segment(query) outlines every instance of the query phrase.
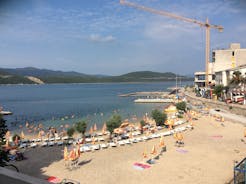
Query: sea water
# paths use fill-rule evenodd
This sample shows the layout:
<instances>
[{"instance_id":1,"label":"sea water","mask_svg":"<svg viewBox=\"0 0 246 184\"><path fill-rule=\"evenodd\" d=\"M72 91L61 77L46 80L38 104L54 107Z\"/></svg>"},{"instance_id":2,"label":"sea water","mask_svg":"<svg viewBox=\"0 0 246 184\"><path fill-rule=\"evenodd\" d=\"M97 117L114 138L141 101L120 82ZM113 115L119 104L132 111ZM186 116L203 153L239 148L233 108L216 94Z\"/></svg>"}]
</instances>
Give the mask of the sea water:
<instances>
[{"instance_id":1,"label":"sea water","mask_svg":"<svg viewBox=\"0 0 246 184\"><path fill-rule=\"evenodd\" d=\"M174 82L159 82L157 83L116 83L72 84L56 84L34 85L4 85L0 86L0 104L4 109L13 112L13 115L4 117L7 121L8 128L14 130L18 129L20 126L24 126L27 123L36 125L42 123L46 128L51 126L55 127L64 126L66 123L70 125L82 120L86 120L90 126L96 123L99 129L103 123L109 119L112 114L117 113L121 115L122 119L128 119L132 121L136 120L136 117L141 117L147 114L150 114L153 109L162 108L164 104L138 104L133 102L136 97L119 97L118 95L127 93L145 91L167 91L167 88L175 85ZM184 83L189 84L190 82Z\"/></svg>"}]
</instances>

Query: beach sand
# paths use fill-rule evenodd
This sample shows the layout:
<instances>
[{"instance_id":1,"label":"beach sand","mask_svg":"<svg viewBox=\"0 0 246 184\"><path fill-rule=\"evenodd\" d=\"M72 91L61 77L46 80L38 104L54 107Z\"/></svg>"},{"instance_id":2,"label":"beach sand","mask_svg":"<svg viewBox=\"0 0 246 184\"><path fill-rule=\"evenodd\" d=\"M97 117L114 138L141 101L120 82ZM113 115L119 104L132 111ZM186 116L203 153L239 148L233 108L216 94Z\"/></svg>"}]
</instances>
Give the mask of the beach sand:
<instances>
[{"instance_id":1,"label":"beach sand","mask_svg":"<svg viewBox=\"0 0 246 184\"><path fill-rule=\"evenodd\" d=\"M159 138L153 139L146 142L142 142L131 145L127 145L115 148L110 148L90 153L82 153L78 169L71 171L67 170L62 159L62 147L41 148L29 149L24 153L27 159L20 162L15 163L20 169L24 173L41 178L45 179L49 176L55 176L62 179L67 178L79 181L83 184L91 183L96 184L139 184L161 184L186 183L215 184L225 183L232 179L233 175L233 170L234 160L239 161L245 157L246 153L246 144L241 141L245 128L243 125L226 121L222 123L225 125L223 127L220 122L215 121L213 117L203 116L194 122L194 129L184 132L184 147L179 148L175 146L175 141L172 136L164 137L165 143L167 147L167 151L149 168L144 170L138 170L133 167L133 163L143 161L142 155L145 149L150 159L150 153L153 145L156 145L158 150Z\"/></svg>"}]
</instances>

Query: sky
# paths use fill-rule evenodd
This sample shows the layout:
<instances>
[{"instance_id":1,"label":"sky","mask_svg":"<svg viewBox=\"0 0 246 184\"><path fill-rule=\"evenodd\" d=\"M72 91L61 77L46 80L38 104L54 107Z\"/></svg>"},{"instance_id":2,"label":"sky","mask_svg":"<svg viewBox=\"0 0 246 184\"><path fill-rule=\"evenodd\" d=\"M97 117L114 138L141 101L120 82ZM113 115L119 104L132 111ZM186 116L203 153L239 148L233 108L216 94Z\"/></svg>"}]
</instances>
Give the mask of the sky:
<instances>
[{"instance_id":1,"label":"sky","mask_svg":"<svg viewBox=\"0 0 246 184\"><path fill-rule=\"evenodd\" d=\"M88 74L95 74L118 75L136 71L174 72L180 74L191 74L205 69L205 29L195 24L189 23L129 7L120 5L119 0L4 0L0 0L0 68L10 68L33 67L56 70L69 71L75 71ZM162 11L166 11L204 22L208 18L211 24L224 26L224 30L221 34L215 29L211 29L211 49L229 48L230 43L240 43L242 47L246 48L246 0L128 0L131 2L136 3Z\"/></svg>"}]
</instances>

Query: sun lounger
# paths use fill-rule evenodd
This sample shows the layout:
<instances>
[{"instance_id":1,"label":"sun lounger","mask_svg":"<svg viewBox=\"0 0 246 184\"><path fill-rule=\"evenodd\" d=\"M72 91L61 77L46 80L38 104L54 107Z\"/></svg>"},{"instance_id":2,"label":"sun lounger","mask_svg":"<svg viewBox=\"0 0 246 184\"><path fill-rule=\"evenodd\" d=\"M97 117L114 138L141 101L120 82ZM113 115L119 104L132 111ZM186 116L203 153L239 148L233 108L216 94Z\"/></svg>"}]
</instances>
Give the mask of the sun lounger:
<instances>
[{"instance_id":1,"label":"sun lounger","mask_svg":"<svg viewBox=\"0 0 246 184\"><path fill-rule=\"evenodd\" d=\"M89 152L92 151L91 146L85 146L84 149L85 152Z\"/></svg>"},{"instance_id":2,"label":"sun lounger","mask_svg":"<svg viewBox=\"0 0 246 184\"><path fill-rule=\"evenodd\" d=\"M55 140L61 140L61 138L60 137L56 137Z\"/></svg>"},{"instance_id":3,"label":"sun lounger","mask_svg":"<svg viewBox=\"0 0 246 184\"><path fill-rule=\"evenodd\" d=\"M128 139L123 141L126 143L124 144L131 144L130 140Z\"/></svg>"},{"instance_id":4,"label":"sun lounger","mask_svg":"<svg viewBox=\"0 0 246 184\"><path fill-rule=\"evenodd\" d=\"M98 144L96 145L91 146L92 150L100 150L100 145Z\"/></svg>"},{"instance_id":5,"label":"sun lounger","mask_svg":"<svg viewBox=\"0 0 246 184\"><path fill-rule=\"evenodd\" d=\"M120 146L124 146L125 145L125 141L121 140L122 141L118 141L118 143Z\"/></svg>"},{"instance_id":6,"label":"sun lounger","mask_svg":"<svg viewBox=\"0 0 246 184\"><path fill-rule=\"evenodd\" d=\"M37 143L31 143L30 146L30 148L34 148L37 147Z\"/></svg>"},{"instance_id":7,"label":"sun lounger","mask_svg":"<svg viewBox=\"0 0 246 184\"><path fill-rule=\"evenodd\" d=\"M68 140L70 138L68 136L64 136L63 138L62 136L62 140Z\"/></svg>"},{"instance_id":8,"label":"sun lounger","mask_svg":"<svg viewBox=\"0 0 246 184\"><path fill-rule=\"evenodd\" d=\"M144 141L148 140L149 139L145 136L143 136L142 139Z\"/></svg>"},{"instance_id":9,"label":"sun lounger","mask_svg":"<svg viewBox=\"0 0 246 184\"><path fill-rule=\"evenodd\" d=\"M104 133L100 132L96 134L99 136L102 136L103 134Z\"/></svg>"},{"instance_id":10,"label":"sun lounger","mask_svg":"<svg viewBox=\"0 0 246 184\"><path fill-rule=\"evenodd\" d=\"M21 149L22 148L26 148L27 146L27 144L25 143L21 143L23 144L20 144L19 148Z\"/></svg>"},{"instance_id":11,"label":"sun lounger","mask_svg":"<svg viewBox=\"0 0 246 184\"><path fill-rule=\"evenodd\" d=\"M50 138L49 141L54 141L56 139L54 138Z\"/></svg>"},{"instance_id":12,"label":"sun lounger","mask_svg":"<svg viewBox=\"0 0 246 184\"><path fill-rule=\"evenodd\" d=\"M49 141L47 145L50 146L54 146L55 144L55 142L54 141L50 141L50 143Z\"/></svg>"},{"instance_id":13,"label":"sun lounger","mask_svg":"<svg viewBox=\"0 0 246 184\"><path fill-rule=\"evenodd\" d=\"M48 143L46 142L44 142L40 144L42 145L40 146L44 147L48 146Z\"/></svg>"},{"instance_id":14,"label":"sun lounger","mask_svg":"<svg viewBox=\"0 0 246 184\"><path fill-rule=\"evenodd\" d=\"M24 139L20 141L22 142L20 143L28 143L30 141L26 139Z\"/></svg>"},{"instance_id":15,"label":"sun lounger","mask_svg":"<svg viewBox=\"0 0 246 184\"><path fill-rule=\"evenodd\" d=\"M73 144L73 140L69 140L68 143L69 145Z\"/></svg>"},{"instance_id":16,"label":"sun lounger","mask_svg":"<svg viewBox=\"0 0 246 184\"><path fill-rule=\"evenodd\" d=\"M57 144L59 146L63 145L63 141L58 141Z\"/></svg>"},{"instance_id":17,"label":"sun lounger","mask_svg":"<svg viewBox=\"0 0 246 184\"><path fill-rule=\"evenodd\" d=\"M155 134L153 134L149 137L153 138L157 138L158 136Z\"/></svg>"},{"instance_id":18,"label":"sun lounger","mask_svg":"<svg viewBox=\"0 0 246 184\"><path fill-rule=\"evenodd\" d=\"M99 136L98 141L104 141L105 140L104 137L100 137Z\"/></svg>"},{"instance_id":19,"label":"sun lounger","mask_svg":"<svg viewBox=\"0 0 246 184\"><path fill-rule=\"evenodd\" d=\"M88 144L88 142L92 142L92 139L90 138L86 138L85 140Z\"/></svg>"},{"instance_id":20,"label":"sun lounger","mask_svg":"<svg viewBox=\"0 0 246 184\"><path fill-rule=\"evenodd\" d=\"M140 137L139 137L135 139L139 142L142 142L144 140Z\"/></svg>"},{"instance_id":21,"label":"sun lounger","mask_svg":"<svg viewBox=\"0 0 246 184\"><path fill-rule=\"evenodd\" d=\"M108 144L101 144L100 147L104 149L108 148Z\"/></svg>"},{"instance_id":22,"label":"sun lounger","mask_svg":"<svg viewBox=\"0 0 246 184\"><path fill-rule=\"evenodd\" d=\"M110 142L109 145L111 147L117 147L117 144L113 142Z\"/></svg>"}]
</instances>

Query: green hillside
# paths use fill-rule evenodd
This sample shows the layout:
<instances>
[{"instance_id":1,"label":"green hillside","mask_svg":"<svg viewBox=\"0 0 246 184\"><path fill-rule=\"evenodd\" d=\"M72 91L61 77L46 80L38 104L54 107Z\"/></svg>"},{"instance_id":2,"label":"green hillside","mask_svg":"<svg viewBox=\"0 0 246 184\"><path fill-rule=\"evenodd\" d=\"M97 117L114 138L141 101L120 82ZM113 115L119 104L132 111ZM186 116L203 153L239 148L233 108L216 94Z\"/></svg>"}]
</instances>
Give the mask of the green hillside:
<instances>
[{"instance_id":1,"label":"green hillside","mask_svg":"<svg viewBox=\"0 0 246 184\"><path fill-rule=\"evenodd\" d=\"M148 71L143 71L133 72L118 76L91 75L84 74L76 72L68 72L48 70L44 69L40 69L28 67L29 68L6 69L0 69L0 84L16 84L21 83L25 84L30 83L30 84L34 83L24 76L33 76L38 78L46 83L97 83L118 82L145 82L170 81L176 79L176 74L169 72L164 73ZM182 80L190 80L190 78L182 77Z\"/></svg>"}]
</instances>

